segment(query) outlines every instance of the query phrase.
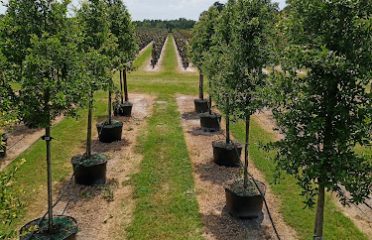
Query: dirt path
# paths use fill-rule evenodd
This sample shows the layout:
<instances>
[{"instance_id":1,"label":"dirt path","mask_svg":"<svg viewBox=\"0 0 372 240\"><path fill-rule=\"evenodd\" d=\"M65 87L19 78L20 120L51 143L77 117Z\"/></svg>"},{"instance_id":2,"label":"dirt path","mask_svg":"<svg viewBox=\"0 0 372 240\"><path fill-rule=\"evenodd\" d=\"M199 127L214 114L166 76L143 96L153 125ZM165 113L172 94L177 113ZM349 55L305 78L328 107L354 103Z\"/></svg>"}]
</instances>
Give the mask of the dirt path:
<instances>
[{"instance_id":1,"label":"dirt path","mask_svg":"<svg viewBox=\"0 0 372 240\"><path fill-rule=\"evenodd\" d=\"M165 54L167 48L167 44L169 40L169 36L168 36L164 43L158 62L153 69L151 62L152 58L150 57L147 64L146 65L143 70L146 72L152 72L156 73L161 71L163 64L163 62Z\"/></svg>"},{"instance_id":2,"label":"dirt path","mask_svg":"<svg viewBox=\"0 0 372 240\"><path fill-rule=\"evenodd\" d=\"M177 67L177 72L182 73L196 73L197 71L198 70L194 67L193 66L191 62L190 61L190 66L186 69L184 68L182 63L182 59L179 53L176 43L175 39L173 37L173 44L175 48L177 59L178 64Z\"/></svg>"},{"instance_id":3,"label":"dirt path","mask_svg":"<svg viewBox=\"0 0 372 240\"><path fill-rule=\"evenodd\" d=\"M64 214L76 218L79 224L79 232L76 240L107 240L122 239L125 235L124 231L131 221L133 209L134 209L133 190L129 183L130 176L138 171L142 156L136 153L135 149L137 137L140 130L146 125L145 120L151 113L154 99L152 97L140 94L132 94L129 99L134 103L133 118L121 118L124 122L123 141L110 144L103 144L95 140L93 144L93 151L106 154L110 159L107 166L107 173L108 183L103 186L89 187L79 186L68 181L60 186L61 192L64 192L62 200L55 208L55 214ZM93 139L97 139L96 135Z\"/></svg>"},{"instance_id":4,"label":"dirt path","mask_svg":"<svg viewBox=\"0 0 372 240\"><path fill-rule=\"evenodd\" d=\"M44 129L31 129L23 125L19 125L8 135L7 150L7 155L4 160L0 160L0 171L2 171L15 159L23 152L27 149L44 135ZM63 116L59 116L53 123L53 125L57 125L61 120L62 122Z\"/></svg>"},{"instance_id":5,"label":"dirt path","mask_svg":"<svg viewBox=\"0 0 372 240\"><path fill-rule=\"evenodd\" d=\"M223 138L223 134L206 134L201 131L198 116L194 113L193 96L178 96L177 99L179 110L182 116L182 124L189 152L193 167L193 172L200 212L204 226L204 237L209 240L228 240L232 239L237 240L249 239L253 240L270 239L276 239L265 209L263 216L256 220L238 220L231 217L224 208L225 204L224 185L234 179L239 173L239 169L220 167L213 163L212 158L212 141ZM279 211L280 202L274 197L268 185L259 171L254 166L251 161L250 170L251 174L257 179L266 183L268 187L266 195L270 210L281 237L286 240L296 239L296 235L295 231L285 224Z\"/></svg>"},{"instance_id":6,"label":"dirt path","mask_svg":"<svg viewBox=\"0 0 372 240\"><path fill-rule=\"evenodd\" d=\"M372 209L365 204L345 206L342 205L337 198L335 193L332 193L332 198L339 209L341 211L345 214L344 215L351 219L358 228L368 236L372 240ZM271 133L272 133L276 140L279 140L283 138L283 135L276 131L277 126L270 110L264 110L254 116L262 128ZM372 196L369 197L371 198L365 201L370 206L372 206Z\"/></svg>"}]
</instances>

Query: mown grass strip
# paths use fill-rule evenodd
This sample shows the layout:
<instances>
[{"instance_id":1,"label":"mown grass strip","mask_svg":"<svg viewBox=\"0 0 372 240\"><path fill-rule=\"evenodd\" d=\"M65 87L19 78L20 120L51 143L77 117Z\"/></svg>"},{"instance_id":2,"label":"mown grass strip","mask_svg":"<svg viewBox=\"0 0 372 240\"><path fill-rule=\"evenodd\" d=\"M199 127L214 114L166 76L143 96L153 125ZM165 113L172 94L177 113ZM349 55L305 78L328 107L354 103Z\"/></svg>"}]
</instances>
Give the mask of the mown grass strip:
<instances>
[{"instance_id":1,"label":"mown grass strip","mask_svg":"<svg viewBox=\"0 0 372 240\"><path fill-rule=\"evenodd\" d=\"M152 50L153 48L152 44L150 44L135 60L133 64L134 68L137 69L141 69L145 68L147 64L148 64L151 57Z\"/></svg>"},{"instance_id":2,"label":"mown grass strip","mask_svg":"<svg viewBox=\"0 0 372 240\"><path fill-rule=\"evenodd\" d=\"M264 175L274 193L280 200L282 204L281 209L285 222L295 229L300 239L313 239L313 227L315 216L315 209L304 208L304 198L300 195L301 191L294 178L286 174L283 175L278 184L275 184L275 176L274 178L275 169L274 152L266 152L259 146L274 140L274 136L263 129L254 121L252 121L252 127L250 139L251 143L250 148L251 159L255 165ZM325 211L325 232L324 239L331 240L347 239L350 240L367 240L368 238L354 225L352 221L341 213L331 199L327 196ZM235 137L242 142L244 141L244 124L240 122L232 126L232 131Z\"/></svg>"},{"instance_id":3,"label":"mown grass strip","mask_svg":"<svg viewBox=\"0 0 372 240\"><path fill-rule=\"evenodd\" d=\"M134 219L131 225L128 229L128 235L129 239L158 239L164 240L187 239L191 240L196 239L201 239L202 226L195 194L192 173L191 163L189 159L186 145L180 123L180 118L174 98L170 96L164 97L163 95L156 104L152 117L148 121L148 128L142 135L139 140L139 144L137 150L144 156L139 173L133 176L132 180L135 190L134 195L136 203L136 207L134 213Z\"/></svg>"}]
</instances>

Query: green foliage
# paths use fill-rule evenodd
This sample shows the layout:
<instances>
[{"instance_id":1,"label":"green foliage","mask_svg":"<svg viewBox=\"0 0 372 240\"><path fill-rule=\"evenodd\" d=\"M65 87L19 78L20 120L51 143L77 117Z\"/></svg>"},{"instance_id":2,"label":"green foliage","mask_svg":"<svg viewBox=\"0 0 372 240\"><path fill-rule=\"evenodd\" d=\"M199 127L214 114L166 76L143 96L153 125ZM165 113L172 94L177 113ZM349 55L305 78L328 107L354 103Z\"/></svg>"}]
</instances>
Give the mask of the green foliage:
<instances>
[{"instance_id":1,"label":"green foliage","mask_svg":"<svg viewBox=\"0 0 372 240\"><path fill-rule=\"evenodd\" d=\"M295 176L307 199L307 205L313 205L319 184L330 191L337 192L338 196L343 203L351 202L360 203L370 194L372 179L372 166L365 156L357 155L354 151L356 145L371 145L372 118L371 95L365 92L365 86L371 82L371 70L372 58L371 54L372 38L371 28L366 27L365 23L370 22L372 5L370 1L324 1L318 0L304 1L290 0L289 5L288 17L285 24L290 45L285 49L281 49L283 53L281 60L283 71L275 73L275 98L276 106L274 114L280 129L286 137L273 145L279 149L277 159L278 167ZM308 75L300 78L298 74L298 69L306 69ZM351 194L351 198L347 199L341 185Z\"/></svg>"},{"instance_id":2,"label":"green foliage","mask_svg":"<svg viewBox=\"0 0 372 240\"><path fill-rule=\"evenodd\" d=\"M136 42L135 28L131 20L131 17L126 7L121 0L107 0L108 5L109 5L108 9L110 26L111 33L117 38L117 42L118 46L114 54L114 67L117 69L123 69L125 66L130 68L138 50L138 46Z\"/></svg>"},{"instance_id":3,"label":"green foliage","mask_svg":"<svg viewBox=\"0 0 372 240\"><path fill-rule=\"evenodd\" d=\"M12 188L14 176L18 170L23 164L26 161L22 160L16 165L10 169L6 171L0 173L0 239L9 239L15 236L17 232L16 229L11 229L10 226L19 216L21 212L23 205L18 197L19 191L20 190L16 191Z\"/></svg>"},{"instance_id":4,"label":"green foliage","mask_svg":"<svg viewBox=\"0 0 372 240\"><path fill-rule=\"evenodd\" d=\"M199 20L195 25L192 32L192 37L190 43L191 52L190 56L193 63L196 66L201 70L204 66L204 62L206 59L206 54L210 49L212 45L212 37L216 31L216 26L220 13L223 7L219 5L213 5L206 11L201 14Z\"/></svg>"}]
</instances>

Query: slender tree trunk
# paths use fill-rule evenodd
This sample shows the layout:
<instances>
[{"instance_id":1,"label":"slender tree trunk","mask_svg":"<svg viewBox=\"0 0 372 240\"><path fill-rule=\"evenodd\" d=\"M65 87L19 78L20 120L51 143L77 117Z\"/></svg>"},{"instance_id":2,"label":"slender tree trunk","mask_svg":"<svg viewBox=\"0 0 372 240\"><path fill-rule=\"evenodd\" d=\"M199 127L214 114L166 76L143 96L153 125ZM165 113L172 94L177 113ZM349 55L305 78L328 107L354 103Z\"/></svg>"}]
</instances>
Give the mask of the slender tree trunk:
<instances>
[{"instance_id":1,"label":"slender tree trunk","mask_svg":"<svg viewBox=\"0 0 372 240\"><path fill-rule=\"evenodd\" d=\"M49 126L45 128L45 138L46 144L47 164L47 178L48 198L48 229L51 230L53 226L53 206L52 187L52 176L51 157L51 133L50 124Z\"/></svg>"},{"instance_id":2,"label":"slender tree trunk","mask_svg":"<svg viewBox=\"0 0 372 240\"><path fill-rule=\"evenodd\" d=\"M204 77L202 72L199 68L199 99L203 100L204 98L204 91L203 87L204 83Z\"/></svg>"},{"instance_id":3,"label":"slender tree trunk","mask_svg":"<svg viewBox=\"0 0 372 240\"><path fill-rule=\"evenodd\" d=\"M111 125L112 123L112 108L111 110L112 106L112 93L110 88L109 92L108 103L108 124Z\"/></svg>"},{"instance_id":4,"label":"slender tree trunk","mask_svg":"<svg viewBox=\"0 0 372 240\"><path fill-rule=\"evenodd\" d=\"M314 231L314 240L322 240L323 238L323 231L324 215L325 195L325 189L323 185L321 184L319 184L319 188L317 205L316 214L315 224Z\"/></svg>"},{"instance_id":5,"label":"slender tree trunk","mask_svg":"<svg viewBox=\"0 0 372 240\"><path fill-rule=\"evenodd\" d=\"M121 97L121 101L122 105L124 103L123 88L123 72L120 70L119 69L120 75L120 87Z\"/></svg>"},{"instance_id":6,"label":"slender tree trunk","mask_svg":"<svg viewBox=\"0 0 372 240\"><path fill-rule=\"evenodd\" d=\"M230 105L229 98L227 95L226 100L226 144L230 144L231 140L230 137Z\"/></svg>"},{"instance_id":7,"label":"slender tree trunk","mask_svg":"<svg viewBox=\"0 0 372 240\"><path fill-rule=\"evenodd\" d=\"M86 157L89 158L91 157L92 149L92 133L93 109L93 92L91 89L89 95L88 115L87 133L86 146Z\"/></svg>"},{"instance_id":8,"label":"slender tree trunk","mask_svg":"<svg viewBox=\"0 0 372 240\"><path fill-rule=\"evenodd\" d=\"M129 100L128 93L127 78L127 72L125 67L123 71L124 81L124 85L125 101L128 102Z\"/></svg>"},{"instance_id":9,"label":"slender tree trunk","mask_svg":"<svg viewBox=\"0 0 372 240\"><path fill-rule=\"evenodd\" d=\"M250 115L247 114L246 121L245 126L246 124L245 139L245 155L244 172L244 188L246 189L248 186L248 173L249 155L249 144L250 126Z\"/></svg>"},{"instance_id":10,"label":"slender tree trunk","mask_svg":"<svg viewBox=\"0 0 372 240\"><path fill-rule=\"evenodd\" d=\"M53 207L52 186L52 176L51 155L51 129L50 110L49 106L50 96L50 92L48 88L44 93L44 110L47 115L48 113L47 126L46 128L45 126L45 135L43 139L46 143L46 154L47 176L47 184L48 204L48 230L51 230L53 227Z\"/></svg>"},{"instance_id":11,"label":"slender tree trunk","mask_svg":"<svg viewBox=\"0 0 372 240\"><path fill-rule=\"evenodd\" d=\"M209 113L211 116L212 112L212 101L211 86L211 81L207 81L209 82Z\"/></svg>"}]
</instances>

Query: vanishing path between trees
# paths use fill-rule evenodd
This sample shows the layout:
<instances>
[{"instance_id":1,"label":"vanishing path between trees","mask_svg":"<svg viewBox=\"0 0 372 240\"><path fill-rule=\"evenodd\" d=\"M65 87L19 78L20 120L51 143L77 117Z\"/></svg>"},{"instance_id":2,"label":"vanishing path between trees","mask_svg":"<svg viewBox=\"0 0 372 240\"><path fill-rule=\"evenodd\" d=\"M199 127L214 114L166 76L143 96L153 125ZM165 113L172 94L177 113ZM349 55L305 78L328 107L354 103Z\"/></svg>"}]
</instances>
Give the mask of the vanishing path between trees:
<instances>
[{"instance_id":1,"label":"vanishing path between trees","mask_svg":"<svg viewBox=\"0 0 372 240\"><path fill-rule=\"evenodd\" d=\"M98 210L96 214L106 214L95 223L97 227L101 223L105 232L96 240L115 239L213 239L217 240L228 239L262 239L261 233L266 232L269 240L271 229L265 218L262 229L255 224L256 233L251 235L247 230L247 225L222 213L223 205L223 181L213 183L215 194L219 191L221 196L210 200L210 206L207 199L201 200L209 190L205 181L198 182L194 179L200 175L200 170L208 177L215 176L219 179L226 180L221 175L228 170L211 167L211 157L200 158L195 162L199 150L190 149L190 139L185 134L182 123L181 113L176 100L177 96L183 95L196 96L198 88L198 78L196 73L177 71L178 64L173 41L167 41L160 72L144 72L142 67L151 55L151 47L144 50L135 63L140 68L128 76L130 93L142 93L136 96L149 96L154 103L144 121L128 123L124 133L124 139L130 139L129 146L125 145L110 150L110 156L115 156L107 177L119 182L100 188L81 188L67 195L75 200L67 206L67 213L85 218L80 210L85 203L92 207L108 209L105 211ZM273 206L276 223L282 231L283 239L311 239L314 214L314 209L303 209L303 200L300 196L300 189L291 177L285 175L278 185L273 184L275 163L272 161L273 153L268 153L259 148L259 143L274 140L273 134L262 128L254 118L252 129L251 159L258 171L251 174L259 174L270 186ZM19 195L25 206L17 222L11 226L17 228L32 218L38 217L46 210L45 173L44 145L42 141L38 141L22 154L9 166L13 166L24 157L27 161L16 175L15 188L24 190ZM71 157L81 152L84 145L86 126L85 111L81 111L82 117L77 120L66 118L53 128L53 133L56 137L53 143L53 166L56 197L68 186L77 189L69 181L72 171L70 161ZM327 201L325 228L325 239L368 239L355 226L352 222L341 213L331 201ZM96 120L101 120L106 114L106 93L100 92L96 96L97 103L95 111ZM243 124L238 123L232 126L234 137L242 142L244 133ZM89 221L83 221L78 239L89 239L82 234L89 229ZM65 196L62 206L56 208L63 211L69 201ZM232 237L235 231L244 233L238 237ZM230 222L231 228L223 224L225 220ZM95 218L94 211L90 209L91 218ZM208 141L203 148L210 148ZM120 219L117 214L126 215ZM195 164L201 164L198 169ZM211 227L214 222L218 224Z\"/></svg>"}]
</instances>

